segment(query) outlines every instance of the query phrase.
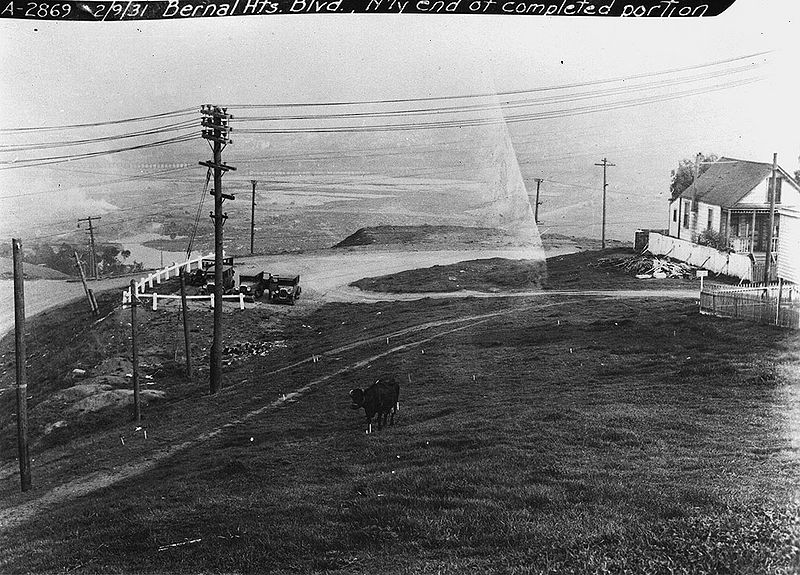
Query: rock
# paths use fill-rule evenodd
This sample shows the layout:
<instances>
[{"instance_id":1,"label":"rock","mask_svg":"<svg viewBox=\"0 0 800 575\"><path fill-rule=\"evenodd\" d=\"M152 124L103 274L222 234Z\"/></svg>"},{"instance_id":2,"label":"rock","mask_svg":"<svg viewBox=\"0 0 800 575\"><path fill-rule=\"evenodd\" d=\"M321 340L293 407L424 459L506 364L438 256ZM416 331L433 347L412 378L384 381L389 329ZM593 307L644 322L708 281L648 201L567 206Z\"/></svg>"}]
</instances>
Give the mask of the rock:
<instances>
[{"instance_id":1,"label":"rock","mask_svg":"<svg viewBox=\"0 0 800 575\"><path fill-rule=\"evenodd\" d=\"M44 429L44 435L50 434L53 430L61 428L66 426L67 422L63 420L60 420L53 423L47 425Z\"/></svg>"},{"instance_id":2,"label":"rock","mask_svg":"<svg viewBox=\"0 0 800 575\"><path fill-rule=\"evenodd\" d=\"M92 371L95 376L104 375L111 375L122 376L133 371L132 361L122 357L111 357L103 361L92 370Z\"/></svg>"},{"instance_id":3,"label":"rock","mask_svg":"<svg viewBox=\"0 0 800 575\"><path fill-rule=\"evenodd\" d=\"M88 396L81 400L76 402L67 408L67 413L83 413L95 411L109 407L120 407L130 405L133 401L133 391L129 389L110 389ZM164 398L167 394L163 391L157 390L142 390L139 397L145 402Z\"/></svg>"},{"instance_id":4,"label":"rock","mask_svg":"<svg viewBox=\"0 0 800 575\"><path fill-rule=\"evenodd\" d=\"M113 386L105 383L100 383L94 382L90 384L87 379L87 383L80 384L54 393L47 401L66 403L73 403L92 395L112 389Z\"/></svg>"}]
</instances>

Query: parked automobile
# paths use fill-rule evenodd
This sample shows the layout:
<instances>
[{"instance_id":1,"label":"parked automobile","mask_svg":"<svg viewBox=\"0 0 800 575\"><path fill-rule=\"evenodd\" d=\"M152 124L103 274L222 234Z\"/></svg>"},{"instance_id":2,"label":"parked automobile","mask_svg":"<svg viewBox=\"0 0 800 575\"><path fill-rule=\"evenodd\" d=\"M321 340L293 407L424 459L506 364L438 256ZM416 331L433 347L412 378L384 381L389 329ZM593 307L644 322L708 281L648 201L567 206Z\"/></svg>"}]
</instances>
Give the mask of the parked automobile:
<instances>
[{"instance_id":1,"label":"parked automobile","mask_svg":"<svg viewBox=\"0 0 800 575\"><path fill-rule=\"evenodd\" d=\"M232 266L225 266L223 269L223 293L228 294L233 293L235 286L235 268ZM215 289L214 272L212 268L211 270L207 270L205 285L201 287L201 293L208 294L212 294Z\"/></svg>"},{"instance_id":2,"label":"parked automobile","mask_svg":"<svg viewBox=\"0 0 800 575\"><path fill-rule=\"evenodd\" d=\"M200 267L192 272L189 277L189 285L201 287L204 286L209 279L213 281L215 260L214 258L203 258L200 263ZM223 269L234 266L233 257L226 257L222 259L223 265Z\"/></svg>"},{"instance_id":3,"label":"parked automobile","mask_svg":"<svg viewBox=\"0 0 800 575\"><path fill-rule=\"evenodd\" d=\"M280 303L287 303L294 306L296 300L300 297L301 292L300 279L300 275L295 276L270 276L268 285L270 301Z\"/></svg>"},{"instance_id":4,"label":"parked automobile","mask_svg":"<svg viewBox=\"0 0 800 575\"><path fill-rule=\"evenodd\" d=\"M261 298L264 292L267 288L270 275L268 273L265 281L265 271L261 271L255 274L250 273L240 274L239 279L239 284L238 293L243 294L245 298L251 301Z\"/></svg>"}]
</instances>

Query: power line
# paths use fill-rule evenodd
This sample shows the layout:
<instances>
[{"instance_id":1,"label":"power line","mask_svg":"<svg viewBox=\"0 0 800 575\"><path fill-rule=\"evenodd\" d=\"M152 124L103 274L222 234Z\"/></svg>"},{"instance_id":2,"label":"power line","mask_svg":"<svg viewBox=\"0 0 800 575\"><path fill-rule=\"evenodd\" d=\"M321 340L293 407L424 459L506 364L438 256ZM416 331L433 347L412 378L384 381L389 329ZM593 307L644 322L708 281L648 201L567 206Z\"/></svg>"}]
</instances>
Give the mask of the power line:
<instances>
[{"instance_id":1,"label":"power line","mask_svg":"<svg viewBox=\"0 0 800 575\"><path fill-rule=\"evenodd\" d=\"M80 128L106 126L164 118L169 117L187 115L195 112L197 108L193 107L143 116L106 121L77 124L59 125L49 126L5 128L0 129L0 133L30 132L79 129Z\"/></svg>"},{"instance_id":2,"label":"power line","mask_svg":"<svg viewBox=\"0 0 800 575\"><path fill-rule=\"evenodd\" d=\"M571 102L642 91L654 88L664 88L704 80L727 76L752 70L753 66L747 65L732 69L705 73L698 75L658 82L652 82L639 85L625 85L574 94L567 94L542 98L526 99L517 101L491 102L443 107L432 107L417 109L387 110L299 115L261 116L247 116L239 115L235 118L237 122L260 121L309 120L353 118L396 117L420 115L447 114L479 111L512 109L537 105L544 105Z\"/></svg>"},{"instance_id":3,"label":"power line","mask_svg":"<svg viewBox=\"0 0 800 575\"><path fill-rule=\"evenodd\" d=\"M260 109L290 107L339 106L371 104L381 104L419 102L464 99L495 96L505 96L574 88L656 76L711 67L763 56L771 53L770 50L686 67L673 68L661 71L614 77L605 79L537 88L497 92L496 91L459 95L421 97L346 101L332 101L312 103L304 102L264 104L229 104L227 108L252 109Z\"/></svg>"},{"instance_id":4,"label":"power line","mask_svg":"<svg viewBox=\"0 0 800 575\"><path fill-rule=\"evenodd\" d=\"M0 161L0 170L4 170L22 168L26 168L52 164L85 159L129 151L145 149L167 145L186 142L197 139L198 134L188 134L173 137L168 139L116 149L90 152L80 154L56 156L34 158L21 160Z\"/></svg>"},{"instance_id":5,"label":"power line","mask_svg":"<svg viewBox=\"0 0 800 575\"><path fill-rule=\"evenodd\" d=\"M742 86L762 80L763 78L757 77L750 79L736 81L716 86L682 91L668 94L575 108L516 115L508 115L501 118L483 118L459 119L444 121L387 124L367 126L306 127L284 128L250 129L243 128L236 131L240 134L285 134L308 133L349 133L395 131L458 128L507 124L521 122L561 118L622 109L673 100Z\"/></svg>"},{"instance_id":6,"label":"power line","mask_svg":"<svg viewBox=\"0 0 800 575\"><path fill-rule=\"evenodd\" d=\"M150 129L116 135L65 141L53 141L47 142L16 145L0 145L0 151L5 153L21 151L42 150L55 148L81 146L96 143L113 141L151 135L156 135L189 128L196 126L196 121L185 121Z\"/></svg>"}]
</instances>

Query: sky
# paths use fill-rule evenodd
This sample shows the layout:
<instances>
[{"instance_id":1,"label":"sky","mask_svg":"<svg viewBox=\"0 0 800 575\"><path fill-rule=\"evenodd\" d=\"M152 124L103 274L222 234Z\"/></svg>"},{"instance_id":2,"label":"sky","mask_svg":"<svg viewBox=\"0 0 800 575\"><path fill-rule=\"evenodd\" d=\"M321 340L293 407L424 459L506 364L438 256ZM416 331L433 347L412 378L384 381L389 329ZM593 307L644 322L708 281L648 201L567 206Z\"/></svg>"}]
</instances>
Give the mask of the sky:
<instances>
[{"instance_id":1,"label":"sky","mask_svg":"<svg viewBox=\"0 0 800 575\"><path fill-rule=\"evenodd\" d=\"M252 104L374 100L516 91L626 77L634 87L636 75L698 65L767 52L741 62L754 70L747 76L758 81L742 86L630 108L507 124L512 148L529 193L535 191L535 178L542 178L541 230L579 235L597 234L602 170L594 165L605 157L617 166L609 169L610 236L628 240L636 227L665 227L670 170L699 151L769 163L776 151L781 165L790 172L797 170L800 151L800 116L798 109L799 3L794 0L738 0L726 13L716 18L688 19L563 18L530 16L342 14L264 16L139 22L41 22L0 20L0 115L8 128L103 121L196 107L203 103ZM0 223L4 235L23 233L19 228L84 209L110 209L104 204L90 205L81 191L61 192L75 184L74 170L115 173L121 162L136 162L124 154L41 168L0 170ZM320 137L273 136L258 141L263 150L300 151L322 146ZM369 147L393 137L398 143L409 136L403 132L389 136L330 137L335 149ZM446 131L426 137L433 143L462 138ZM5 145L30 142L29 135L12 133ZM453 161L428 158L426 167Z\"/></svg>"}]
</instances>

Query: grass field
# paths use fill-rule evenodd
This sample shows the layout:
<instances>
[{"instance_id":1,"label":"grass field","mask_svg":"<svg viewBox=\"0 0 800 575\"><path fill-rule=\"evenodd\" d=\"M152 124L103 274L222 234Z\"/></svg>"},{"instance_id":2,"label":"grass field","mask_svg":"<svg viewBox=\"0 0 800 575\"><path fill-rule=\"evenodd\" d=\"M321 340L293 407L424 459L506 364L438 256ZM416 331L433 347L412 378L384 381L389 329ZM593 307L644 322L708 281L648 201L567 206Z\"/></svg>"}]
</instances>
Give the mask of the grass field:
<instances>
[{"instance_id":1,"label":"grass field","mask_svg":"<svg viewBox=\"0 0 800 575\"><path fill-rule=\"evenodd\" d=\"M158 384L169 396L145 409L148 441L133 433L127 412L109 412L40 441L34 465L34 493L19 495L10 452L13 442L4 426L0 510L38 498L49 488L95 470L112 472L216 428L222 432L177 451L139 475L41 511L0 533L0 572L69 572L614 573L800 573L800 518L797 499L800 437L800 333L700 316L692 300L544 296L536 298L476 299L369 304L330 304L314 309L265 307L243 314L225 314L229 345L250 340L281 342L267 356L227 355L225 390L215 398L205 395L206 379L191 385L168 366L176 335L177 312L146 313L142 337L152 363L159 362ZM65 338L84 329L86 319L65 309L34 322L32 381L33 407L61 385L64 370L79 356L89 365L123 347L124 317L111 316L91 338ZM370 383L385 372L402 378L401 407L394 427L365 436L363 414L349 409L348 389ZM208 344L208 314L193 313L198 360ZM273 408L264 408L275 398L317 381L305 394ZM314 354L322 360L271 373ZM0 396L6 423L11 393Z\"/></svg>"}]
</instances>

